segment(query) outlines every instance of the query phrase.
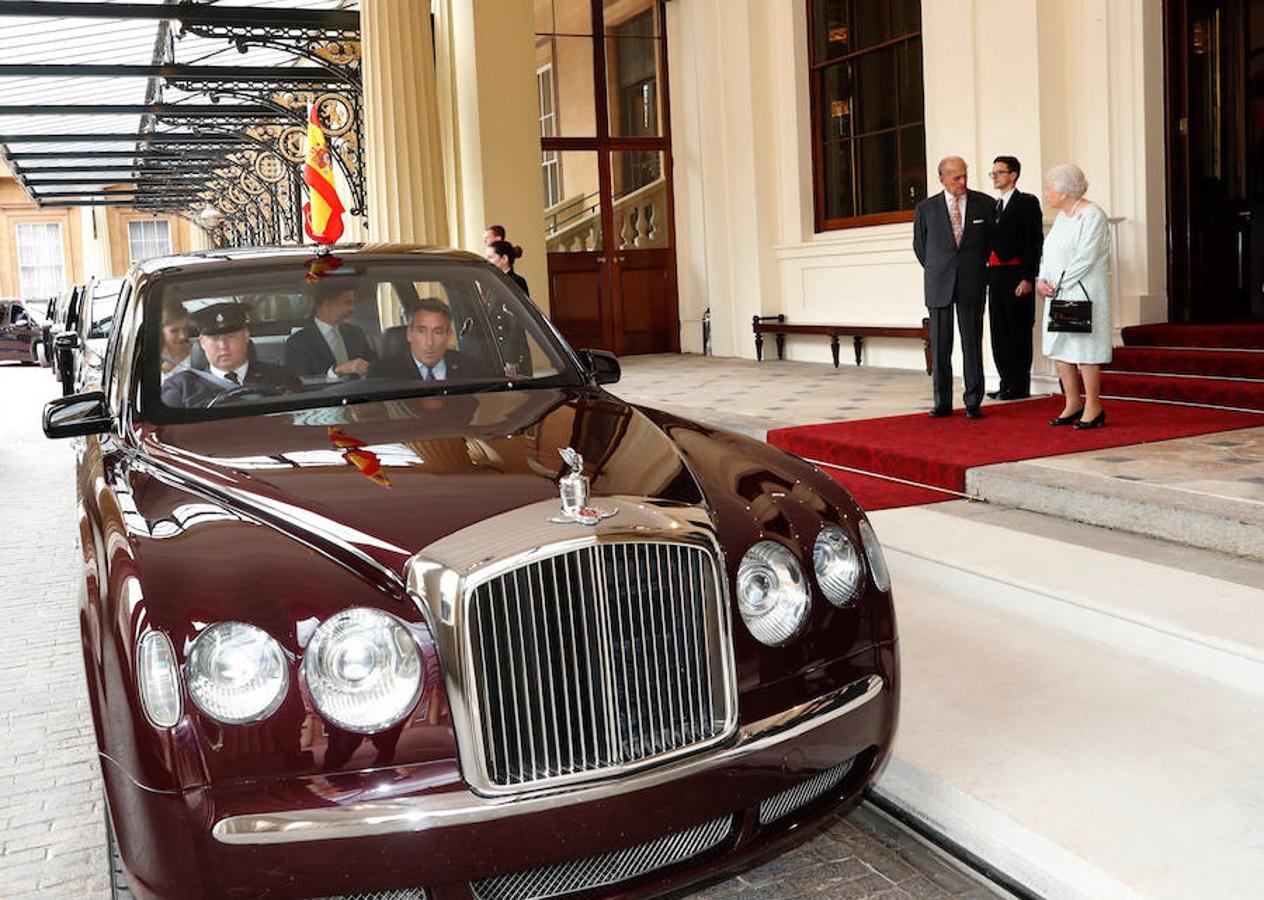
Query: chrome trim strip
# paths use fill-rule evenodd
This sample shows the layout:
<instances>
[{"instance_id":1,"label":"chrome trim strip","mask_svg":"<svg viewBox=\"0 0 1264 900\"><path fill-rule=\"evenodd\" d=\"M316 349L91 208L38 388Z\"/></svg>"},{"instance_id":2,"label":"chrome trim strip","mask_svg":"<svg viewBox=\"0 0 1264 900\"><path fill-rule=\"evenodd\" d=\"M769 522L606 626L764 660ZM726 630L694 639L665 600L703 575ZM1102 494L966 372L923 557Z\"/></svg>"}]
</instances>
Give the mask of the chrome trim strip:
<instances>
[{"instance_id":1,"label":"chrome trim strip","mask_svg":"<svg viewBox=\"0 0 1264 900\"><path fill-rule=\"evenodd\" d=\"M881 676L869 675L831 693L742 728L734 744L709 755L695 756L618 780L530 796L490 798L462 790L395 801L373 802L321 809L234 816L218 821L211 830L215 840L234 845L278 844L415 832L431 828L476 824L604 800L615 795L630 793L699 774L797 737L859 709L879 696L886 686Z\"/></svg>"}]
</instances>

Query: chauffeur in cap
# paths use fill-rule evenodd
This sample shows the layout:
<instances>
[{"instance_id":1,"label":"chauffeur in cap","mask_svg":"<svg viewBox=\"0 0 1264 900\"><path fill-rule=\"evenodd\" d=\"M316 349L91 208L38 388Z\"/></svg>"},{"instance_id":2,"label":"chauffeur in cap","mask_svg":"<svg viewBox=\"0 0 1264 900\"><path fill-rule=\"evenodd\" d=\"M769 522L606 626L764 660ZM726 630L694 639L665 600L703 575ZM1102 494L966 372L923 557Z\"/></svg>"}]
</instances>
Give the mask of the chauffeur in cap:
<instances>
[{"instance_id":1,"label":"chauffeur in cap","mask_svg":"<svg viewBox=\"0 0 1264 900\"><path fill-rule=\"evenodd\" d=\"M204 358L195 360L189 369L173 374L162 386L162 402L167 406L179 408L199 408L207 406L218 395L242 386L256 387L264 395L301 389L301 380L290 370L282 366L255 360L252 356L246 306L230 301L213 304L194 313L191 318L199 333L198 341Z\"/></svg>"}]
</instances>

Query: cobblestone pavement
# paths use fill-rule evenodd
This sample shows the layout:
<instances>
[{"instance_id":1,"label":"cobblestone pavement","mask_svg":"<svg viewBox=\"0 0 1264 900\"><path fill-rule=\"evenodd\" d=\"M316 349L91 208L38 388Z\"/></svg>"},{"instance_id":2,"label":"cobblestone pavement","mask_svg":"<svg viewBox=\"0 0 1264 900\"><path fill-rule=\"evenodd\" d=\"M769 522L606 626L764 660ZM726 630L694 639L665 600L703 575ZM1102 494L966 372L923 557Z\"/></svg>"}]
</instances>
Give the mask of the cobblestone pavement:
<instances>
[{"instance_id":1,"label":"cobblestone pavement","mask_svg":"<svg viewBox=\"0 0 1264 900\"><path fill-rule=\"evenodd\" d=\"M39 424L43 403L59 393L49 370L0 362L0 564L0 896L8 900L31 897L98 898L108 897L101 789L90 710L85 689L77 616L80 569L71 474L75 451L72 442L45 440Z\"/></svg>"},{"instance_id":2,"label":"cobblestone pavement","mask_svg":"<svg viewBox=\"0 0 1264 900\"><path fill-rule=\"evenodd\" d=\"M108 897L100 778L80 653L77 608L80 571L72 480L74 441L47 441L40 430L41 405L58 391L47 370L0 363L0 535L0 784L0 898L11 900L34 897L85 900ZM954 897L975 900L993 895L874 813L862 808L807 835L785 852L690 894L693 898L777 898L826 897L850 900Z\"/></svg>"}]
</instances>

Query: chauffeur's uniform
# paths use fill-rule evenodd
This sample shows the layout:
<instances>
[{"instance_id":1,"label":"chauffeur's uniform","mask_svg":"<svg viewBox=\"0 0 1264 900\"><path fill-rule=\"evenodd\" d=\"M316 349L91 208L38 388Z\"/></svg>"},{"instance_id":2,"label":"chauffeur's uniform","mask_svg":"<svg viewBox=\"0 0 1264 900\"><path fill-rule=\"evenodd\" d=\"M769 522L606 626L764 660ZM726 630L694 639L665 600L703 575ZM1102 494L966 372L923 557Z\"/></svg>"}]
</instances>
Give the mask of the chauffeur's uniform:
<instances>
[{"instance_id":1,"label":"chauffeur's uniform","mask_svg":"<svg viewBox=\"0 0 1264 900\"><path fill-rule=\"evenodd\" d=\"M199 353L200 359L188 369L172 373L162 384L161 399L165 406L176 408L203 408L219 395L242 386L256 387L263 394L280 393L302 389L302 382L292 371L285 367L253 359L251 353L244 365L244 375L235 371L226 373L222 376L212 371L204 356ZM247 309L244 305L225 301L198 311L190 317L200 335L225 334L243 330L248 327Z\"/></svg>"}]
</instances>

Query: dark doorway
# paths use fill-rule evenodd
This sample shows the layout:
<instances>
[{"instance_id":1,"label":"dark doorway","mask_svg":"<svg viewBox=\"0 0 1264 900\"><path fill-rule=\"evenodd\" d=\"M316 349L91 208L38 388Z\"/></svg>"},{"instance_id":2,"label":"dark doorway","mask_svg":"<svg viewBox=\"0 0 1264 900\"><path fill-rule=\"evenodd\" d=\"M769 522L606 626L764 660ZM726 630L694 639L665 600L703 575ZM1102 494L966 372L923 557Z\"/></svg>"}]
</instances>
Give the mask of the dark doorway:
<instances>
[{"instance_id":1,"label":"dark doorway","mask_svg":"<svg viewBox=\"0 0 1264 900\"><path fill-rule=\"evenodd\" d=\"M546 236L549 270L550 318L574 346L607 349L621 355L679 351L679 316L676 285L664 7L663 0L535 0Z\"/></svg>"},{"instance_id":2,"label":"dark doorway","mask_svg":"<svg viewBox=\"0 0 1264 900\"><path fill-rule=\"evenodd\" d=\"M1169 318L1173 323L1264 320L1264 26L1264 0L1167 0L1164 11L1167 66L1169 273Z\"/></svg>"}]
</instances>

